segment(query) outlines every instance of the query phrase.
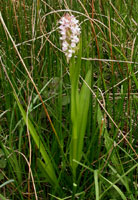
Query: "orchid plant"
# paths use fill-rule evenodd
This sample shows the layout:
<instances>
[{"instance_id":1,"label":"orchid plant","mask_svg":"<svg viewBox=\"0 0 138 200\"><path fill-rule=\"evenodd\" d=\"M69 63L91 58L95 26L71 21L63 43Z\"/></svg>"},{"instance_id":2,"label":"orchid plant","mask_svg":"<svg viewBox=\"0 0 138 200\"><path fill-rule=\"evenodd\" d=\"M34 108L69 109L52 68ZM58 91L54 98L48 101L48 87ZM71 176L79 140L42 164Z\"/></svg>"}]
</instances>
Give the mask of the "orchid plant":
<instances>
[{"instance_id":1,"label":"orchid plant","mask_svg":"<svg viewBox=\"0 0 138 200\"><path fill-rule=\"evenodd\" d=\"M67 61L69 64L70 77L71 85L71 110L72 130L72 134L70 146L70 164L72 168L74 185L76 186L76 169L78 165L75 161L80 161L82 157L83 151L84 139L86 128L88 111L89 107L90 91L88 87L89 86L91 85L91 69L87 72L85 80L80 90L79 91L78 85L80 73L81 65L82 45L82 41L80 37L81 29L80 31L79 22L74 16L67 13L59 21L60 25L59 27L61 36L60 38L62 42L62 49L65 54ZM76 54L76 59L74 55L74 54Z\"/></svg>"}]
</instances>

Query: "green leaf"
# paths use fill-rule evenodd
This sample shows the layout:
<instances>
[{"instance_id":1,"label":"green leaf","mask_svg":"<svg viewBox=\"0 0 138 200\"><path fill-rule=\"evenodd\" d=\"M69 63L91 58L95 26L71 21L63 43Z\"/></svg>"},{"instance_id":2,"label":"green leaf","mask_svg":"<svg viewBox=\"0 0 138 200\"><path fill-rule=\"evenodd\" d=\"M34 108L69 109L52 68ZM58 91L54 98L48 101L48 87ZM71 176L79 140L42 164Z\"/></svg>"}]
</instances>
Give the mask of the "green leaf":
<instances>
[{"instance_id":1,"label":"green leaf","mask_svg":"<svg viewBox=\"0 0 138 200\"><path fill-rule=\"evenodd\" d=\"M2 173L0 173L0 181L4 179L4 177Z\"/></svg>"},{"instance_id":2,"label":"green leaf","mask_svg":"<svg viewBox=\"0 0 138 200\"><path fill-rule=\"evenodd\" d=\"M6 167L6 163L7 163L5 159L6 158L1 158L0 161L0 168L4 169Z\"/></svg>"},{"instance_id":3,"label":"green leaf","mask_svg":"<svg viewBox=\"0 0 138 200\"><path fill-rule=\"evenodd\" d=\"M51 180L51 177L47 172L46 166L44 162L39 158L37 158L38 164L38 166L43 175L46 179L46 181L52 184L53 185L55 185L55 180L54 182L52 178Z\"/></svg>"},{"instance_id":4,"label":"green leaf","mask_svg":"<svg viewBox=\"0 0 138 200\"><path fill-rule=\"evenodd\" d=\"M0 194L0 199L3 200L7 200L4 196Z\"/></svg>"},{"instance_id":5,"label":"green leaf","mask_svg":"<svg viewBox=\"0 0 138 200\"><path fill-rule=\"evenodd\" d=\"M84 138L87 122L88 112L89 108L90 94L90 89L87 87L90 86L91 86L91 70L89 70L86 76L85 81L83 84L82 88L81 88L79 100L78 113L77 119L78 131L77 135L78 141L77 140L78 145L77 152L77 160L80 161L82 156L82 151L84 142ZM87 82L88 86L86 85Z\"/></svg>"},{"instance_id":6,"label":"green leaf","mask_svg":"<svg viewBox=\"0 0 138 200\"><path fill-rule=\"evenodd\" d=\"M98 178L98 170L94 170L94 175L95 185L96 199L97 200L99 200L99 191Z\"/></svg>"},{"instance_id":7,"label":"green leaf","mask_svg":"<svg viewBox=\"0 0 138 200\"><path fill-rule=\"evenodd\" d=\"M107 152L109 152L113 146L114 144L114 142L112 138L110 138L109 134L106 128L105 121L103 119L102 113L100 109L100 106L98 106L98 114L97 112L98 124L100 128L102 123L102 134L104 137L105 141L105 145ZM116 153L113 149L111 156L111 160L115 167L116 167L116 171L113 172L117 175L116 176L120 177L121 181L126 188L129 193L130 191L128 182L127 177L121 178L121 176L120 175L124 173L123 167L121 163L120 163ZM112 168L113 171L113 167L112 167L108 164L110 168Z\"/></svg>"},{"instance_id":8,"label":"green leaf","mask_svg":"<svg viewBox=\"0 0 138 200\"><path fill-rule=\"evenodd\" d=\"M12 168L14 173L16 174L18 181L20 184L22 181L22 175L20 167L17 159L16 154L14 151L10 150L7 149L4 144L0 142L0 144L3 149L3 150L1 149L0 153L0 157L2 157L2 159L6 159L5 161L9 163ZM12 151L12 155L11 153Z\"/></svg>"},{"instance_id":9,"label":"green leaf","mask_svg":"<svg viewBox=\"0 0 138 200\"><path fill-rule=\"evenodd\" d=\"M120 189L120 188L110 181L104 177L103 176L101 177L109 183L109 184L113 186L115 190L119 193L123 200L127 200L126 196L124 194ZM99 197L99 199L100 199L100 198Z\"/></svg>"},{"instance_id":10,"label":"green leaf","mask_svg":"<svg viewBox=\"0 0 138 200\"><path fill-rule=\"evenodd\" d=\"M2 149L0 149L0 158L4 156L4 153Z\"/></svg>"},{"instance_id":11,"label":"green leaf","mask_svg":"<svg viewBox=\"0 0 138 200\"><path fill-rule=\"evenodd\" d=\"M56 186L57 184L57 177L56 177L54 169L50 159L47 153L43 144L40 139L40 138L35 129L29 118L23 108L19 101L19 100L15 93L14 96L15 98L22 115L25 122L35 142L35 143L40 151L41 154L45 162L45 171L49 181L50 181L51 185L52 184L54 183Z\"/></svg>"},{"instance_id":12,"label":"green leaf","mask_svg":"<svg viewBox=\"0 0 138 200\"><path fill-rule=\"evenodd\" d=\"M70 160L74 175L76 170L77 164L73 162L73 159L80 161L81 160L83 147L84 142L84 138L87 122L87 118L89 106L90 92L88 85L91 85L91 70L89 70L86 76L85 82L84 82L80 92L80 94L79 95L76 91L76 101L75 110L71 110L74 114L73 123L72 138L70 148ZM88 84L87 86L86 83ZM75 111L76 109L76 113Z\"/></svg>"},{"instance_id":13,"label":"green leaf","mask_svg":"<svg viewBox=\"0 0 138 200\"><path fill-rule=\"evenodd\" d=\"M102 125L102 131L101 129L102 133L100 133L104 136L105 142L105 146L108 153L110 151L112 146L114 145L113 142L113 141L109 136L108 132L106 128L105 121L103 120L103 116L101 111L100 106L98 106L98 110L97 117L99 127L100 129ZM112 151L111 158L111 160L116 167L118 172L119 172L121 175L122 171L118 164L119 162L119 161L115 153L115 151Z\"/></svg>"},{"instance_id":14,"label":"green leaf","mask_svg":"<svg viewBox=\"0 0 138 200\"><path fill-rule=\"evenodd\" d=\"M106 189L105 190L101 195L100 194L99 200L104 198L101 198L104 196L107 191L113 187L114 188L115 188L118 193L119 193L123 200L127 200L126 196L124 194L115 184L117 184L120 180L121 177L121 179L123 178L129 174L130 172L136 168L137 168L138 164L138 163L136 164L130 169L126 172L120 177L114 182L113 183L111 182L99 173L99 177L100 177L109 183L111 185ZM80 165L85 168L94 173L94 170L91 168L87 166L82 163L81 163L76 160L74 160L72 161Z\"/></svg>"}]
</instances>

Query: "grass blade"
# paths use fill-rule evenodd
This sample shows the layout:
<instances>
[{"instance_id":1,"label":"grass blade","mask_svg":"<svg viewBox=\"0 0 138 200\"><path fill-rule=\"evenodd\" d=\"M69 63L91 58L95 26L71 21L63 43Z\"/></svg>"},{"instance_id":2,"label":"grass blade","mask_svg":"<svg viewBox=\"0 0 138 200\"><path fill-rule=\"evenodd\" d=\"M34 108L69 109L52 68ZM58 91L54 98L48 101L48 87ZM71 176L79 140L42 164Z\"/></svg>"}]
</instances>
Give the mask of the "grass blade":
<instances>
[{"instance_id":1,"label":"grass blade","mask_svg":"<svg viewBox=\"0 0 138 200\"><path fill-rule=\"evenodd\" d=\"M49 181L50 181L51 184L57 185L57 177L56 177L54 169L50 159L40 139L40 138L37 133L33 125L27 115L19 101L18 97L14 94L14 96L15 98L21 113L26 124L27 125L30 132L35 142L35 145L36 143L38 149L39 149L42 156L45 162L45 171Z\"/></svg>"},{"instance_id":2,"label":"grass blade","mask_svg":"<svg viewBox=\"0 0 138 200\"><path fill-rule=\"evenodd\" d=\"M98 170L94 170L94 174L95 186L96 200L99 200L99 191L98 178Z\"/></svg>"}]
</instances>

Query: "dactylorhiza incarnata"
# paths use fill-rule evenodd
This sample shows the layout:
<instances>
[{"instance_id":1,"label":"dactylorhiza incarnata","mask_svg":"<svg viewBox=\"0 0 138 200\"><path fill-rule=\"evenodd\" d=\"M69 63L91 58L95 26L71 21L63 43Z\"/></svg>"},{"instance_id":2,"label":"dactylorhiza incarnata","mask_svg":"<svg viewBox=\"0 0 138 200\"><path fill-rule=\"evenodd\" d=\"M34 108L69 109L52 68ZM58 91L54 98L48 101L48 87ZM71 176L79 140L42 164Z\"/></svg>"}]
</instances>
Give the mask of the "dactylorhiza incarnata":
<instances>
[{"instance_id":1,"label":"dactylorhiza incarnata","mask_svg":"<svg viewBox=\"0 0 138 200\"><path fill-rule=\"evenodd\" d=\"M74 16L67 13L67 14L64 15L59 21L60 25L59 27L61 36L60 39L62 42L62 49L64 52L66 56L67 60L68 63L70 59L71 58L73 53L75 53L76 48L79 41L79 37L81 32L80 31L79 22Z\"/></svg>"}]
</instances>

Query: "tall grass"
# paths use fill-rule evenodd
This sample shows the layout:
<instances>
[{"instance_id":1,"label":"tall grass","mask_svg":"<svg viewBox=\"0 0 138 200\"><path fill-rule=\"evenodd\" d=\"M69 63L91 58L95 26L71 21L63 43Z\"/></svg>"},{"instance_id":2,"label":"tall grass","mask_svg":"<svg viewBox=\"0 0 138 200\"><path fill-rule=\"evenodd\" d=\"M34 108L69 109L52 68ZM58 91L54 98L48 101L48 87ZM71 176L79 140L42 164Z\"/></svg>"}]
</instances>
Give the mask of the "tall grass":
<instances>
[{"instance_id":1,"label":"tall grass","mask_svg":"<svg viewBox=\"0 0 138 200\"><path fill-rule=\"evenodd\" d=\"M138 200L138 162L137 137L138 87L137 75L138 57L138 41L137 37L138 29L138 4L136 0L110 1L101 0L97 1L83 0L40 0L34 1L6 0L0 2L0 81L1 85L0 108L0 199L80 199L94 199ZM58 29L58 20L67 12L71 13L79 20L81 29L81 40L79 49L68 65L65 56L61 49L60 35Z\"/></svg>"}]
</instances>

